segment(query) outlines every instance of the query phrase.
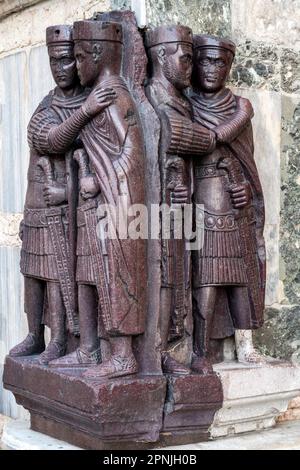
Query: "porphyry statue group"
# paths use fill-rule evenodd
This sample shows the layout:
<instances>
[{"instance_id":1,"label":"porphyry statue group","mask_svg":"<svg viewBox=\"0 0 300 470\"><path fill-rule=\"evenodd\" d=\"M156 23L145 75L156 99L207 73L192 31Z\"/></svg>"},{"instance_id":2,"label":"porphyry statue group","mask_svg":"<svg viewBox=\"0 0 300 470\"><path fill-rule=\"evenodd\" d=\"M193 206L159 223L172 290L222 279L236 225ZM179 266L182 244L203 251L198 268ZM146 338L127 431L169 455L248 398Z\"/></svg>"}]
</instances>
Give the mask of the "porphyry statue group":
<instances>
[{"instance_id":1,"label":"porphyry statue group","mask_svg":"<svg viewBox=\"0 0 300 470\"><path fill-rule=\"evenodd\" d=\"M10 356L34 356L41 366L65 368L83 367L84 378L103 379L137 374L140 369L134 342L154 326L147 320L147 305L155 293L149 292L148 267L153 260L146 239L117 236L105 239L99 235L99 206L103 204L115 205L125 196L128 206L147 203L145 160L147 156L147 147L136 99L121 73L126 47L121 23L86 20L69 25L47 27L46 38L51 70L56 86L40 103L29 122L28 135L30 154L26 200L20 234L22 240L21 269L25 284L25 303L29 332L26 338L9 352ZM253 110L249 100L235 95L226 85L235 53L235 45L231 40L204 35L193 35L190 27L180 26L161 26L144 32L144 46L148 59L148 77L144 84L145 94L161 124L158 148L160 203L182 207L186 204L203 206L203 242L200 249L187 252L184 239L161 239L159 302L159 350L162 372L170 374L210 373L212 369L210 355L211 339L235 335L238 361L259 362L265 360L253 348L251 332L263 324L265 283L264 206L262 190L255 162L251 122ZM192 317L192 347L189 363L183 363L171 354L168 346L185 335L185 318ZM50 326L51 337L46 347L44 325Z\"/></svg>"}]
</instances>

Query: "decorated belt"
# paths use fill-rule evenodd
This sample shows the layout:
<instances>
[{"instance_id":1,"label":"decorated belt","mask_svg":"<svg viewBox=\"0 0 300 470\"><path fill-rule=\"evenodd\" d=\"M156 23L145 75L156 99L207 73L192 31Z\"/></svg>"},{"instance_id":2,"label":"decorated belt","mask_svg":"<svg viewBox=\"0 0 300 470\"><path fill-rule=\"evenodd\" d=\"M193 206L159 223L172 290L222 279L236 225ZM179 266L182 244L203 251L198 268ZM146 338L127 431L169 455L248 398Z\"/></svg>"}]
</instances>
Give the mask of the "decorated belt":
<instances>
[{"instance_id":1,"label":"decorated belt","mask_svg":"<svg viewBox=\"0 0 300 470\"><path fill-rule=\"evenodd\" d=\"M53 217L60 216L58 217L63 217L67 220L67 213L68 205L58 206L47 208L37 209L33 209L25 208L24 213L24 224L29 227L45 227L49 225L47 219L52 216Z\"/></svg>"},{"instance_id":2,"label":"decorated belt","mask_svg":"<svg viewBox=\"0 0 300 470\"><path fill-rule=\"evenodd\" d=\"M204 213L200 213L200 217L204 218L204 228L208 230L219 231L227 231L236 230L238 227L238 225L234 215L230 213L228 214L214 214L204 211ZM245 221L249 224L255 223L256 217L255 210L253 206L248 207L243 214Z\"/></svg>"},{"instance_id":3,"label":"decorated belt","mask_svg":"<svg viewBox=\"0 0 300 470\"><path fill-rule=\"evenodd\" d=\"M226 170L217 168L217 163L211 163L213 164L199 165L195 166L195 178L198 179L208 178L224 176L226 175Z\"/></svg>"},{"instance_id":4,"label":"decorated belt","mask_svg":"<svg viewBox=\"0 0 300 470\"><path fill-rule=\"evenodd\" d=\"M28 171L28 182L34 182L44 184L46 183L46 180L45 175L43 170L39 170L38 168L35 168ZM67 177L65 172L61 172L55 171L54 174L54 179L56 183L62 184L66 184L67 180Z\"/></svg>"},{"instance_id":5,"label":"decorated belt","mask_svg":"<svg viewBox=\"0 0 300 470\"><path fill-rule=\"evenodd\" d=\"M98 206L99 201L98 198L92 198L88 200L82 205L77 208L77 225L78 227L86 225L85 212L87 210L94 209L96 210Z\"/></svg>"}]
</instances>

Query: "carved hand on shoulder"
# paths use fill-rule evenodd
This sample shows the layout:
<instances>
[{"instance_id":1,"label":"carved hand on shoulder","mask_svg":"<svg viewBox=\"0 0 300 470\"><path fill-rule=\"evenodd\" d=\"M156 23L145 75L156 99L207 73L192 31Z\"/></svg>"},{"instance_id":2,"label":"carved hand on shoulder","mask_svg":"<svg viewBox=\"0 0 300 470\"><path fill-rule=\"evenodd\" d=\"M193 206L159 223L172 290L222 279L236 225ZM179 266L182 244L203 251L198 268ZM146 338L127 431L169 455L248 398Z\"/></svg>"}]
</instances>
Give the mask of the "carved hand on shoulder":
<instances>
[{"instance_id":1,"label":"carved hand on shoulder","mask_svg":"<svg viewBox=\"0 0 300 470\"><path fill-rule=\"evenodd\" d=\"M98 183L92 174L91 176L87 176L80 179L80 192L81 196L83 199L87 199L95 197L100 191L100 189Z\"/></svg>"},{"instance_id":2,"label":"carved hand on shoulder","mask_svg":"<svg viewBox=\"0 0 300 470\"><path fill-rule=\"evenodd\" d=\"M239 97L237 101L237 109L242 111L246 113L246 114L253 115L253 108L249 100L243 97Z\"/></svg>"},{"instance_id":3,"label":"carved hand on shoulder","mask_svg":"<svg viewBox=\"0 0 300 470\"><path fill-rule=\"evenodd\" d=\"M101 112L107 107L116 99L117 95L115 91L111 88L107 88L95 87L91 92L82 107L83 111L91 118L95 116Z\"/></svg>"},{"instance_id":4,"label":"carved hand on shoulder","mask_svg":"<svg viewBox=\"0 0 300 470\"><path fill-rule=\"evenodd\" d=\"M64 185L60 185L53 183L55 184L46 184L43 189L43 193L44 199L47 205L50 206L54 206L59 205L67 201L66 192L66 188Z\"/></svg>"},{"instance_id":5,"label":"carved hand on shoulder","mask_svg":"<svg viewBox=\"0 0 300 470\"><path fill-rule=\"evenodd\" d=\"M252 197L252 193L250 185L248 182L244 182L246 183L236 186L230 190L233 207L236 209L240 209L246 206L250 203Z\"/></svg>"}]
</instances>

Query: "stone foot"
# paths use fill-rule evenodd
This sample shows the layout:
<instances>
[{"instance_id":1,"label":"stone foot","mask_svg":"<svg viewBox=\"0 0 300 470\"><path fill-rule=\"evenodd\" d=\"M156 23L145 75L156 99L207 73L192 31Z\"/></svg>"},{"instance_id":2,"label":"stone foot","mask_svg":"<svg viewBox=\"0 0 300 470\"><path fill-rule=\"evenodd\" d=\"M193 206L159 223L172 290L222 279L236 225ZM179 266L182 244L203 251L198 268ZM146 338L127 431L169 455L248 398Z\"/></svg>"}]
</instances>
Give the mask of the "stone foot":
<instances>
[{"instance_id":1,"label":"stone foot","mask_svg":"<svg viewBox=\"0 0 300 470\"><path fill-rule=\"evenodd\" d=\"M83 367L87 367L101 363L101 352L100 347L92 352L88 352L78 348L75 351L65 356L55 360L51 361L49 364L50 367L66 368Z\"/></svg>"},{"instance_id":2,"label":"stone foot","mask_svg":"<svg viewBox=\"0 0 300 470\"><path fill-rule=\"evenodd\" d=\"M259 353L254 349L253 350L246 352L241 353L241 351L238 355L238 362L242 363L253 364L265 364L268 362L268 358L265 356ZM270 358L271 362L272 358Z\"/></svg>"},{"instance_id":3,"label":"stone foot","mask_svg":"<svg viewBox=\"0 0 300 470\"><path fill-rule=\"evenodd\" d=\"M51 340L48 345L44 352L39 356L39 358L38 362L42 365L48 365L49 362L58 358L64 355L65 351L65 344L61 344L55 341Z\"/></svg>"},{"instance_id":4,"label":"stone foot","mask_svg":"<svg viewBox=\"0 0 300 470\"><path fill-rule=\"evenodd\" d=\"M171 356L169 353L164 353L162 356L162 370L164 374L181 375L186 375L190 374L190 369L187 367L181 364L173 358Z\"/></svg>"},{"instance_id":5,"label":"stone foot","mask_svg":"<svg viewBox=\"0 0 300 470\"><path fill-rule=\"evenodd\" d=\"M14 347L9 351L9 356L16 357L28 356L36 354L41 354L45 350L45 346L44 337L39 336L32 333L28 333L27 337L20 343Z\"/></svg>"},{"instance_id":6,"label":"stone foot","mask_svg":"<svg viewBox=\"0 0 300 470\"><path fill-rule=\"evenodd\" d=\"M120 356L115 355L108 360L99 365L88 370L83 374L84 377L93 379L102 378L111 378L125 376L134 374L138 372L138 366L136 361L133 355L124 358Z\"/></svg>"},{"instance_id":7,"label":"stone foot","mask_svg":"<svg viewBox=\"0 0 300 470\"><path fill-rule=\"evenodd\" d=\"M213 373L213 370L211 362L205 357L198 356L194 354L192 357L191 368L192 372L203 375L208 375Z\"/></svg>"}]
</instances>

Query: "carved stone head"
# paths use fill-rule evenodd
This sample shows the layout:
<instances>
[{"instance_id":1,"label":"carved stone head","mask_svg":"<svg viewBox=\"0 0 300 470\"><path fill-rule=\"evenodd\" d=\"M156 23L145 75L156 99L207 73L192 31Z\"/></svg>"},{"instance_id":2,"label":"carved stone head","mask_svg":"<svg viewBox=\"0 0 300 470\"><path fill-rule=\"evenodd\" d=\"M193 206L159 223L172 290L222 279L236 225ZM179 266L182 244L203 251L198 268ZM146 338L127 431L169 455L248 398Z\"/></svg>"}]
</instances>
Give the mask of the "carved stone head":
<instances>
[{"instance_id":1,"label":"carved stone head","mask_svg":"<svg viewBox=\"0 0 300 470\"><path fill-rule=\"evenodd\" d=\"M72 30L72 26L68 25L57 25L46 28L46 41L50 62L51 71L54 79L59 88L64 89L72 88L78 79L74 54L74 46Z\"/></svg>"},{"instance_id":2,"label":"carved stone head","mask_svg":"<svg viewBox=\"0 0 300 470\"><path fill-rule=\"evenodd\" d=\"M212 36L202 35L194 35L194 53L193 76L193 83L194 87L208 93L215 93L224 88L229 75L235 52L235 44L229 40Z\"/></svg>"},{"instance_id":3,"label":"carved stone head","mask_svg":"<svg viewBox=\"0 0 300 470\"><path fill-rule=\"evenodd\" d=\"M85 21L79 21L74 23L74 30L73 34L75 46L75 50L76 64L80 81L83 86L92 86L101 74L107 70L119 74L122 57L122 25L118 23L94 21L87 20Z\"/></svg>"},{"instance_id":4,"label":"carved stone head","mask_svg":"<svg viewBox=\"0 0 300 470\"><path fill-rule=\"evenodd\" d=\"M192 53L193 41L192 30L186 26L161 26L146 33L146 45L150 58L153 71L153 75L157 78L163 75L177 90L182 90L190 86L192 70Z\"/></svg>"}]
</instances>

